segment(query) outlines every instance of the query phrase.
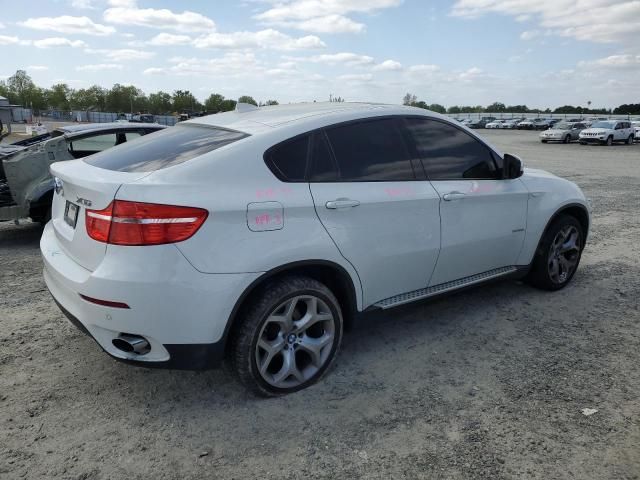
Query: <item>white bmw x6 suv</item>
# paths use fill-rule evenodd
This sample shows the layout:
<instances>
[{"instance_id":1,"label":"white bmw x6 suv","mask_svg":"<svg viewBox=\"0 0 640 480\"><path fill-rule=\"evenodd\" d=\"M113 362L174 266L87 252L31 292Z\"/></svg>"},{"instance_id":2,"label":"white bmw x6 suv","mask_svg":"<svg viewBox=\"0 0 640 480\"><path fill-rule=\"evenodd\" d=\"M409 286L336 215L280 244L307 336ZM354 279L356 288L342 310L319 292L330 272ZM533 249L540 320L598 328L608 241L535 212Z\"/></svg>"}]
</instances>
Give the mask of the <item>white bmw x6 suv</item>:
<instances>
[{"instance_id":1,"label":"white bmw x6 suv","mask_svg":"<svg viewBox=\"0 0 640 480\"><path fill-rule=\"evenodd\" d=\"M319 380L336 357L345 327L363 312L390 308L499 278L524 277L535 286L553 291L566 286L576 271L591 223L588 204L577 185L540 170L523 170L521 160L492 147L472 131L443 116L416 108L378 104L303 104L247 109L198 118L83 159L51 165L55 181L53 217L44 230L41 242L46 284L65 315L114 358L143 365L195 369L214 366L225 356L245 384L262 395L277 395L302 389Z\"/></svg>"}]
</instances>

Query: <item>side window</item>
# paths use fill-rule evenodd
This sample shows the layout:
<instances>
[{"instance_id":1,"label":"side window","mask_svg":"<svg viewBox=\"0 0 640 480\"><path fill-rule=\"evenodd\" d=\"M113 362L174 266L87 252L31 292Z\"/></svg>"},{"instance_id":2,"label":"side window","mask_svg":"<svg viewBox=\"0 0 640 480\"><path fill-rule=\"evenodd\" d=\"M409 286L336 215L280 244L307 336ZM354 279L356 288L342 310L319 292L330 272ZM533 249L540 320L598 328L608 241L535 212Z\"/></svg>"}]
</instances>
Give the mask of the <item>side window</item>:
<instances>
[{"instance_id":1,"label":"side window","mask_svg":"<svg viewBox=\"0 0 640 480\"><path fill-rule=\"evenodd\" d=\"M265 156L266 163L274 174L281 180L287 182L300 182L305 180L307 161L308 148L310 135L304 135L275 146L268 150Z\"/></svg>"},{"instance_id":2,"label":"side window","mask_svg":"<svg viewBox=\"0 0 640 480\"><path fill-rule=\"evenodd\" d=\"M411 136L414 140L418 156L422 159L428 178L432 180L480 179L500 179L502 173L499 165L500 159L496 159L488 147L464 131L441 121L426 119L409 118L405 122Z\"/></svg>"},{"instance_id":3,"label":"side window","mask_svg":"<svg viewBox=\"0 0 640 480\"><path fill-rule=\"evenodd\" d=\"M69 142L69 151L74 158L81 158L110 148L116 145L118 139L116 133L106 133L108 134L103 134L80 138Z\"/></svg>"},{"instance_id":4,"label":"side window","mask_svg":"<svg viewBox=\"0 0 640 480\"><path fill-rule=\"evenodd\" d=\"M339 181L340 175L332 153L326 139L324 131L321 131L314 134L312 140L311 160L312 164L312 170L309 181L313 182L335 182Z\"/></svg>"},{"instance_id":5,"label":"side window","mask_svg":"<svg viewBox=\"0 0 640 480\"><path fill-rule=\"evenodd\" d=\"M401 132L394 119L382 119L378 120L369 120L326 129L326 133L337 162L341 181L404 181L415 180L415 175L412 167L411 160L404 143Z\"/></svg>"}]
</instances>

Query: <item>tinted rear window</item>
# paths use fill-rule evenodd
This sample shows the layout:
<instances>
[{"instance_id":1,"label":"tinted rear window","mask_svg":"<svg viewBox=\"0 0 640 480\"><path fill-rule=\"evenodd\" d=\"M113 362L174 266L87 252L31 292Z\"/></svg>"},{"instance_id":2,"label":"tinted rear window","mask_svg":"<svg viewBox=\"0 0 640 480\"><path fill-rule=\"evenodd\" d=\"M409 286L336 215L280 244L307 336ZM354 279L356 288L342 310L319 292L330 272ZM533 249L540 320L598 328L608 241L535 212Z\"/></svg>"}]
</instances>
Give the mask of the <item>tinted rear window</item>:
<instances>
[{"instance_id":1,"label":"tinted rear window","mask_svg":"<svg viewBox=\"0 0 640 480\"><path fill-rule=\"evenodd\" d=\"M84 161L89 164L104 169L126 172L150 172L176 165L249 136L245 133L218 128L192 125L180 125L156 132L88 157Z\"/></svg>"}]
</instances>

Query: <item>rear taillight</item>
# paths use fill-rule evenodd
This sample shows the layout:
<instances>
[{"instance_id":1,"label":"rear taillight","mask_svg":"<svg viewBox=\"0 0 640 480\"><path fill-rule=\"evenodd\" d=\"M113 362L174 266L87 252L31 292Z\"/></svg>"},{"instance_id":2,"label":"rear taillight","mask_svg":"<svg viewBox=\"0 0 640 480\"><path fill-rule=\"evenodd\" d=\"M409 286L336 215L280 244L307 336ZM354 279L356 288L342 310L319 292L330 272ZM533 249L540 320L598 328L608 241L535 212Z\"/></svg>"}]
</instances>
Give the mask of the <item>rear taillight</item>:
<instances>
[{"instance_id":1,"label":"rear taillight","mask_svg":"<svg viewBox=\"0 0 640 480\"><path fill-rule=\"evenodd\" d=\"M118 200L114 200L109 206L102 210L86 210L85 219L87 233L92 239L109 244L134 246L167 244L183 241L194 235L208 217L208 211L200 208L155 204Z\"/></svg>"}]
</instances>

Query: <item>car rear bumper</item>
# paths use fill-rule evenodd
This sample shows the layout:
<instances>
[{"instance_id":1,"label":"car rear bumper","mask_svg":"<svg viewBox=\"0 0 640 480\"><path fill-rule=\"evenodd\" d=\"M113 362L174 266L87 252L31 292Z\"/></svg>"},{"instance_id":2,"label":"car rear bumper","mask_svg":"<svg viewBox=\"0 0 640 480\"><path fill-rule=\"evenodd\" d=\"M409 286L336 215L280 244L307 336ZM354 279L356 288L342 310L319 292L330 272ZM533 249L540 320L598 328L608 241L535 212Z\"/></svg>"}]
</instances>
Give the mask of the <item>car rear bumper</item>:
<instances>
[{"instance_id":1,"label":"car rear bumper","mask_svg":"<svg viewBox=\"0 0 640 480\"><path fill-rule=\"evenodd\" d=\"M116 359L145 366L188 369L198 369L212 367L222 358L227 324L236 301L245 289L260 274L203 274L194 269L173 245L165 245L158 249L151 247L115 247L113 252L108 251L99 267L93 273L79 265L60 248L51 222L45 227L41 241L45 283L59 307L72 322L96 341L104 351ZM151 348L148 353L140 354L119 350L112 342L123 333L145 337ZM120 308L98 305L81 298L81 294L95 299L122 302L130 308Z\"/></svg>"}]
</instances>

